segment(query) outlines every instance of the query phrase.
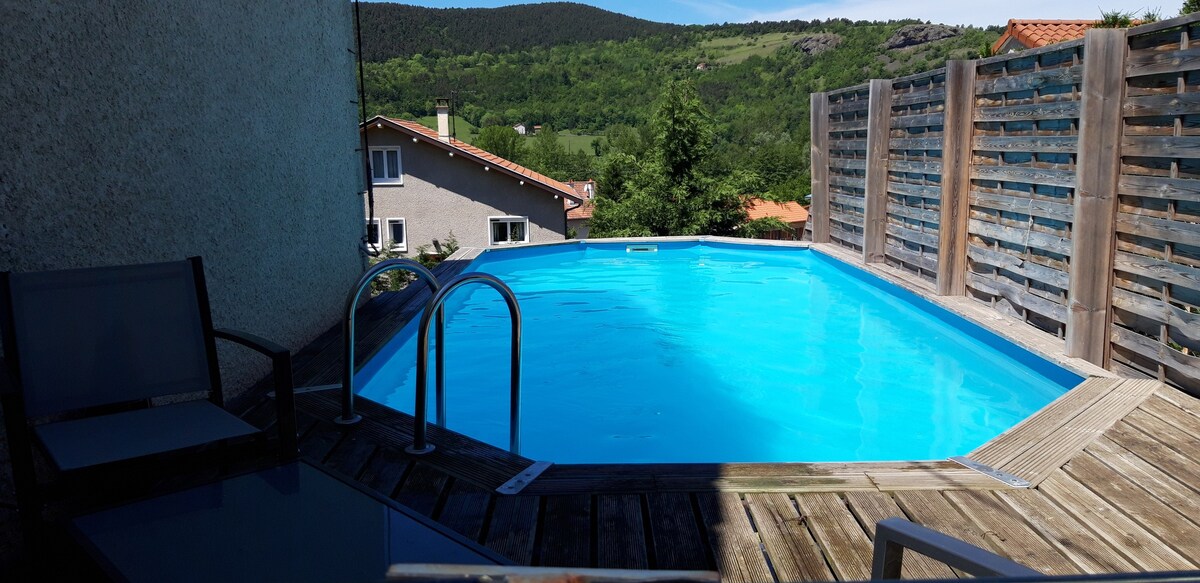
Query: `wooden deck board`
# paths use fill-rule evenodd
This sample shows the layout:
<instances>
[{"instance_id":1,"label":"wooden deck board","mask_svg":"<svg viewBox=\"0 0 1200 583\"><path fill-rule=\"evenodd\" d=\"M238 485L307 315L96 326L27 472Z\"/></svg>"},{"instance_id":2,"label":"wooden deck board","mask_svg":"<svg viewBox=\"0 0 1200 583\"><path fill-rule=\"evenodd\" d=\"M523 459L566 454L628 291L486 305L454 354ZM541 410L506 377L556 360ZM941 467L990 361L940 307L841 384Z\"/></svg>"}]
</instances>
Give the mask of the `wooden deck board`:
<instances>
[{"instance_id":1,"label":"wooden deck board","mask_svg":"<svg viewBox=\"0 0 1200 583\"><path fill-rule=\"evenodd\" d=\"M773 567L779 581L813 581L830 580L834 578L817 544L808 530L791 500L784 493L754 493L746 495L746 504L756 525L765 549Z\"/></svg>"},{"instance_id":2,"label":"wooden deck board","mask_svg":"<svg viewBox=\"0 0 1200 583\"><path fill-rule=\"evenodd\" d=\"M1024 420L969 454L971 459L996 468L1001 468L1032 447L1049 437L1053 431L1110 392L1119 383L1121 379L1091 378L1058 398L1046 407L1037 415Z\"/></svg>"},{"instance_id":3,"label":"wooden deck board","mask_svg":"<svg viewBox=\"0 0 1200 583\"><path fill-rule=\"evenodd\" d=\"M687 493L675 492L662 492L646 494L652 548L656 561L656 569L696 569L698 565L707 565L709 569L714 568L695 514L691 496Z\"/></svg>"},{"instance_id":4,"label":"wooden deck board","mask_svg":"<svg viewBox=\"0 0 1200 583\"><path fill-rule=\"evenodd\" d=\"M597 568L649 569L648 546L645 537L645 529L641 505L641 496L636 494L614 495L605 495L597 496Z\"/></svg>"},{"instance_id":5,"label":"wooden deck board","mask_svg":"<svg viewBox=\"0 0 1200 583\"><path fill-rule=\"evenodd\" d=\"M399 502L426 516L432 516L450 479L446 474L422 462L416 462L410 469L393 498Z\"/></svg>"},{"instance_id":6,"label":"wooden deck board","mask_svg":"<svg viewBox=\"0 0 1200 583\"><path fill-rule=\"evenodd\" d=\"M1179 514L1173 509L1107 466L1091 455L1081 455L1072 460L1065 468L1066 472L1090 490L1137 523L1184 557L1200 557L1200 528ZM1189 560L1192 568L1197 566L1194 560Z\"/></svg>"},{"instance_id":7,"label":"wooden deck board","mask_svg":"<svg viewBox=\"0 0 1200 583\"><path fill-rule=\"evenodd\" d=\"M446 494L446 498L437 517L438 521L455 531L474 541L478 541L487 522L489 509L493 496L491 492L478 487L464 480L455 480Z\"/></svg>"},{"instance_id":8,"label":"wooden deck board","mask_svg":"<svg viewBox=\"0 0 1200 583\"><path fill-rule=\"evenodd\" d=\"M1067 514L1042 494L1029 490L1013 490L996 493L997 497L1013 509L1017 515L1023 518L1051 544L1078 566L1081 572L1089 573L1129 572L1137 570L1135 566L1089 530L1075 518Z\"/></svg>"},{"instance_id":9,"label":"wooden deck board","mask_svg":"<svg viewBox=\"0 0 1200 583\"><path fill-rule=\"evenodd\" d=\"M1077 573L1079 568L1015 514L992 493L975 491L951 491L945 493L945 498L955 504L961 512L986 534L993 546L1009 557L1027 566L1047 574L1062 575Z\"/></svg>"},{"instance_id":10,"label":"wooden deck board","mask_svg":"<svg viewBox=\"0 0 1200 583\"><path fill-rule=\"evenodd\" d=\"M872 544L866 533L856 519L837 494L829 493L807 493L795 495L797 506L805 519L815 539L823 550L835 575L841 580L870 580Z\"/></svg>"},{"instance_id":11,"label":"wooden deck board","mask_svg":"<svg viewBox=\"0 0 1200 583\"><path fill-rule=\"evenodd\" d=\"M1119 474L1127 478L1176 511L1194 524L1200 525L1200 499L1196 495L1200 484L1188 485L1150 464L1106 438L1101 438L1088 447L1087 452Z\"/></svg>"},{"instance_id":12,"label":"wooden deck board","mask_svg":"<svg viewBox=\"0 0 1200 583\"><path fill-rule=\"evenodd\" d=\"M892 517L909 518L889 495L882 493L861 491L863 492L850 492L845 495L849 508L863 526L869 538L874 542L875 534L875 525L880 521ZM956 573L944 564L917 553L906 553L902 567L902 577L912 579L947 579L956 577Z\"/></svg>"},{"instance_id":13,"label":"wooden deck board","mask_svg":"<svg viewBox=\"0 0 1200 583\"><path fill-rule=\"evenodd\" d=\"M1004 470L1024 478L1036 485L1081 451L1090 443L1116 422L1132 412L1156 390L1158 385L1157 381L1123 380L1110 392L1106 394L1078 415L1067 421L1057 428L1036 448L1028 450L1016 458L1000 467Z\"/></svg>"},{"instance_id":14,"label":"wooden deck board","mask_svg":"<svg viewBox=\"0 0 1200 583\"><path fill-rule=\"evenodd\" d=\"M1091 530L1141 569L1155 571L1192 569L1191 563L1126 516L1120 510L1109 505L1101 498L1063 472L1059 472L1046 479L1039 487L1039 491L1062 508L1076 520Z\"/></svg>"},{"instance_id":15,"label":"wooden deck board","mask_svg":"<svg viewBox=\"0 0 1200 583\"><path fill-rule=\"evenodd\" d=\"M360 473L359 481L370 488L390 498L402 480L410 465L408 459L401 453L393 448L381 447L376 450L375 454L367 463L365 469Z\"/></svg>"},{"instance_id":16,"label":"wooden deck board","mask_svg":"<svg viewBox=\"0 0 1200 583\"><path fill-rule=\"evenodd\" d=\"M503 496L494 498L494 507L484 543L488 547L515 562L524 565L533 564L533 553L540 505L538 497L530 496Z\"/></svg>"},{"instance_id":17,"label":"wooden deck board","mask_svg":"<svg viewBox=\"0 0 1200 583\"><path fill-rule=\"evenodd\" d=\"M716 560L716 566L723 580L743 583L774 581L770 569L761 551L759 539L752 526L740 499L736 493L717 492L696 494L696 498L705 529Z\"/></svg>"},{"instance_id":18,"label":"wooden deck board","mask_svg":"<svg viewBox=\"0 0 1200 583\"><path fill-rule=\"evenodd\" d=\"M592 497L588 495L578 495L543 496L544 509L542 516L543 526L539 549L540 564L550 566L573 567L593 567L591 547L592 533Z\"/></svg>"},{"instance_id":19,"label":"wooden deck board","mask_svg":"<svg viewBox=\"0 0 1200 583\"><path fill-rule=\"evenodd\" d=\"M1001 553L1001 549L994 548L982 531L961 514L959 510L938 491L906 491L895 493L895 500L899 506L913 521L982 548Z\"/></svg>"}]
</instances>

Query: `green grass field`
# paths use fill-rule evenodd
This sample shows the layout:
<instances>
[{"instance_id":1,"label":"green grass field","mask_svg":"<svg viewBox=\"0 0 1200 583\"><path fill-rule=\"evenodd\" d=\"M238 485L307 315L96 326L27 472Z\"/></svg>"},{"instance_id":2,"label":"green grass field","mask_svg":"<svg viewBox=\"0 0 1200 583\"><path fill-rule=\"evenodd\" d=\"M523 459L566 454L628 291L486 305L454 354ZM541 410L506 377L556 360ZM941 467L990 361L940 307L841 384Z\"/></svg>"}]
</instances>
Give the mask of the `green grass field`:
<instances>
[{"instance_id":1,"label":"green grass field","mask_svg":"<svg viewBox=\"0 0 1200 583\"><path fill-rule=\"evenodd\" d=\"M586 134L573 134L566 132L558 132L558 142L563 145L572 153L581 149L589 153L594 153L592 145L592 140L598 136L602 142L607 138L601 136ZM526 145L530 146L535 137L526 135Z\"/></svg>"},{"instance_id":2,"label":"green grass field","mask_svg":"<svg viewBox=\"0 0 1200 583\"><path fill-rule=\"evenodd\" d=\"M715 38L704 42L699 46L712 57L709 62L724 65L728 65L742 62L755 55L764 56L771 54L800 36L795 33L767 33L753 38L745 36Z\"/></svg>"},{"instance_id":3,"label":"green grass field","mask_svg":"<svg viewBox=\"0 0 1200 583\"><path fill-rule=\"evenodd\" d=\"M558 132L558 141L572 153L581 149L589 153L593 153L592 140L598 136L603 142L606 137L589 134L574 134L567 132ZM472 145L479 134L479 128L462 118L455 115L454 127L456 134L456 138ZM428 116L417 119L417 122L436 131L437 125L436 116ZM527 146L531 145L534 136L529 135L525 137Z\"/></svg>"}]
</instances>

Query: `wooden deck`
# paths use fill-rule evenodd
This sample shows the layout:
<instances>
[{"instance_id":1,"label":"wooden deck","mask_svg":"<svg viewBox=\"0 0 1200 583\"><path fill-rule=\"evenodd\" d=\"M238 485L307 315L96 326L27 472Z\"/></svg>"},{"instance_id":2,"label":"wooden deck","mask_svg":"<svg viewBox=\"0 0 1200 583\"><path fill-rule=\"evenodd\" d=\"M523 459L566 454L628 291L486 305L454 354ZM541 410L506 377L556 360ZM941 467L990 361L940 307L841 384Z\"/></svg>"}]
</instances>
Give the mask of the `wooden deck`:
<instances>
[{"instance_id":1,"label":"wooden deck","mask_svg":"<svg viewBox=\"0 0 1200 583\"><path fill-rule=\"evenodd\" d=\"M339 412L338 394L328 391L298 395L303 455L417 510L521 564L640 569L716 569L728 581L860 580L868 578L874 523L890 516L901 516L997 552L1048 574L1200 569L1200 401L1155 381L1093 378L1039 413L971 454L972 459L1030 480L1033 488L1015 488L952 462L860 464L697 464L553 466L518 496L498 495L494 489L533 462L432 426L429 435L438 450L417 460L402 451L411 440L412 418L362 399L358 404L366 421L347 429L329 421ZM362 311L363 354L371 354L397 327L407 300L421 292L412 290L372 300ZM340 351L337 330L331 330L295 357L297 386L336 382ZM956 577L947 567L915 555L905 561L906 578ZM246 418L260 423L270 419L269 401L260 396L243 402ZM460 271L467 261L445 264L440 277Z\"/></svg>"}]
</instances>

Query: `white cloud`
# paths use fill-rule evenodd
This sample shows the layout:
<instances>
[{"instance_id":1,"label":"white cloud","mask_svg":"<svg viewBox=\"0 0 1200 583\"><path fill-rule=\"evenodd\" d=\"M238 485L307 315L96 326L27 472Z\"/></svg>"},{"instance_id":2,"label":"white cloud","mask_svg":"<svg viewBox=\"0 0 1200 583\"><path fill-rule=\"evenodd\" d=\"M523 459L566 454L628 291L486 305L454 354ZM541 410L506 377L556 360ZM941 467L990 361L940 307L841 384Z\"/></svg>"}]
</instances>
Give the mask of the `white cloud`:
<instances>
[{"instance_id":1,"label":"white cloud","mask_svg":"<svg viewBox=\"0 0 1200 583\"><path fill-rule=\"evenodd\" d=\"M1107 11L1120 10L1141 13L1147 8L1160 8L1164 18L1175 16L1180 0L1174 0L1168 5L1162 5L1154 0L1064 0L1056 3L1043 0L1009 0L1002 2L977 2L958 0L927 0L920 2L907 2L892 0L825 0L767 12L742 11L738 21L806 20L836 18L847 18L853 20L919 19L939 23L984 26L1006 24L1009 18L1026 19L1098 19L1102 8Z\"/></svg>"}]
</instances>

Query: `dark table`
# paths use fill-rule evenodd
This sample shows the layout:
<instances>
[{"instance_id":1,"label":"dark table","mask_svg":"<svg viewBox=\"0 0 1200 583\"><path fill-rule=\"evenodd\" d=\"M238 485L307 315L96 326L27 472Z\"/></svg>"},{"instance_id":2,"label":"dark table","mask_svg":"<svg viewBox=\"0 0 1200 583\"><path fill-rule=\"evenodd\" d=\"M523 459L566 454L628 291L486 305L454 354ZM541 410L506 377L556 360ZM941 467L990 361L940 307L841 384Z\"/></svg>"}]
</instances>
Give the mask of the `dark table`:
<instances>
[{"instance_id":1,"label":"dark table","mask_svg":"<svg viewBox=\"0 0 1200 583\"><path fill-rule=\"evenodd\" d=\"M380 581L392 563L505 564L504 558L386 498L346 482L304 462L294 462L78 517L71 522L72 532L114 578L135 581Z\"/></svg>"}]
</instances>

